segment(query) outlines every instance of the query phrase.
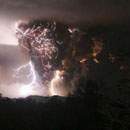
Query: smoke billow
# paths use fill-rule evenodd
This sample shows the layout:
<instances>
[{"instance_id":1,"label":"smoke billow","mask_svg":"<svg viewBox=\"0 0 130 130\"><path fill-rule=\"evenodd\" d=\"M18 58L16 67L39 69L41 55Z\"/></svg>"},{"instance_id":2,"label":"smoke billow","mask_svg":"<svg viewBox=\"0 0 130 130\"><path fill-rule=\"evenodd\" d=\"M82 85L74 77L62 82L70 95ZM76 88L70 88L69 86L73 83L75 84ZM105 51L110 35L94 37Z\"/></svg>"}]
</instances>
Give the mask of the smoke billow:
<instances>
[{"instance_id":1,"label":"smoke billow","mask_svg":"<svg viewBox=\"0 0 130 130\"><path fill-rule=\"evenodd\" d=\"M50 95L59 95L63 96L74 93L78 88L80 85L81 82L83 87L84 86L85 86L87 78L87 74L89 66L89 63L92 59L94 63L99 63L99 62L97 58L98 55L102 50L103 45L101 40L94 38L92 40L90 44L87 44L86 32L84 29L84 31L74 26L58 23L54 21L20 21L16 23L16 35L19 41L19 45L22 47L23 51L29 54L34 65L35 70L37 71L39 76L42 81L42 85L40 86L47 87L50 91Z\"/></svg>"}]
</instances>

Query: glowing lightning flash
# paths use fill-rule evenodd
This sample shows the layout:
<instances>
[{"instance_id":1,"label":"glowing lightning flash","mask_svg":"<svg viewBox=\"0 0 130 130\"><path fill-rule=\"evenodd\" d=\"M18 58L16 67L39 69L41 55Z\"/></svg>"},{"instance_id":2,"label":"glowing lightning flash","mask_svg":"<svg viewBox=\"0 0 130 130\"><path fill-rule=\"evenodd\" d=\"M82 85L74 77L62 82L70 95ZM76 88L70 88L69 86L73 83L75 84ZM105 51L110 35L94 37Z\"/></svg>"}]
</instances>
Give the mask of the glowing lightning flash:
<instances>
[{"instance_id":1,"label":"glowing lightning flash","mask_svg":"<svg viewBox=\"0 0 130 130\"><path fill-rule=\"evenodd\" d=\"M54 88L57 82L61 79L60 75L60 71L58 70L56 70L54 77L51 82L50 85L50 90L52 95L58 95L54 90Z\"/></svg>"},{"instance_id":2,"label":"glowing lightning flash","mask_svg":"<svg viewBox=\"0 0 130 130\"><path fill-rule=\"evenodd\" d=\"M38 83L36 81L36 76L35 72L34 67L31 61L29 63L21 66L17 69L16 68L17 74L21 71L20 70L27 68L29 66L30 67L30 71L28 75L24 75L20 76L15 75L12 77L19 78L24 76L31 77L32 75L32 80L29 84L25 85L24 84L20 90L20 94L23 96L26 96L32 93L33 91L33 87L34 85L38 85Z\"/></svg>"}]
</instances>

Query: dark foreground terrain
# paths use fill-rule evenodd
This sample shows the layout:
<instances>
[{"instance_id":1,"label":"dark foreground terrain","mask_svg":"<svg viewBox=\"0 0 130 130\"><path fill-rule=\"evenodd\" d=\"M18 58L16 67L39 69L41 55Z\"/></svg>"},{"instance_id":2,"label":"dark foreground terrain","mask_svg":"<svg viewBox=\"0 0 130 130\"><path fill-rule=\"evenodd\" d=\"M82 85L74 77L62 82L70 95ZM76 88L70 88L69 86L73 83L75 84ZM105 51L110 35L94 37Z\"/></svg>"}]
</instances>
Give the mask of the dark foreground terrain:
<instances>
[{"instance_id":1,"label":"dark foreground terrain","mask_svg":"<svg viewBox=\"0 0 130 130\"><path fill-rule=\"evenodd\" d=\"M128 104L124 104L117 100L115 101L100 94L99 93L98 89L98 85L97 85L91 81L88 81L87 86L88 86L85 93L79 92L74 96L70 95L69 97L65 98L56 96L52 97L50 97L30 96L24 99L20 98L21 99L12 99L1 97L0 100L0 129L3 130L44 130L42 129L49 130L77 130L81 129L94 130L129 130L130 128L130 105Z\"/></svg>"}]
</instances>

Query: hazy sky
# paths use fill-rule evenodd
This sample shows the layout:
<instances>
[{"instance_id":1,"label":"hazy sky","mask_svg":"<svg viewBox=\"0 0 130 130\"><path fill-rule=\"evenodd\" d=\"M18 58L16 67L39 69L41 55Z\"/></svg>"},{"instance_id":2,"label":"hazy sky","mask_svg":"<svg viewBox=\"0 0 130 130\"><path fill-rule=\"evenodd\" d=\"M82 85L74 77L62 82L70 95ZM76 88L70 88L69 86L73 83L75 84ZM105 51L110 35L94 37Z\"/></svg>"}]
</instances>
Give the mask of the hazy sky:
<instances>
[{"instance_id":1,"label":"hazy sky","mask_svg":"<svg viewBox=\"0 0 130 130\"><path fill-rule=\"evenodd\" d=\"M130 12L129 14L130 9L129 8L130 4L129 0L68 0L70 1L66 0L0 0L0 15L4 18L14 19L15 18L21 19L22 18L48 18L53 18L58 19L62 21L75 22L84 21L84 20L88 22L89 24L96 23L104 23L104 22L108 23L112 23L117 22L115 23L125 22L129 20L130 18Z\"/></svg>"}]
</instances>

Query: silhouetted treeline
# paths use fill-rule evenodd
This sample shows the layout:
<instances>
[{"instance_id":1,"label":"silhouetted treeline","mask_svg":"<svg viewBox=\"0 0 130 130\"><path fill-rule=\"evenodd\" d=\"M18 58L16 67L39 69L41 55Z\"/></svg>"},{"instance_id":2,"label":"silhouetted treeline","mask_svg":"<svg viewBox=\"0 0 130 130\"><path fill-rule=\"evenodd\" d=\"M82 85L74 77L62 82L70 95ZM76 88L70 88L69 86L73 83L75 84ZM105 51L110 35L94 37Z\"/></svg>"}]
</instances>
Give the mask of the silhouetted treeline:
<instances>
[{"instance_id":1,"label":"silhouetted treeline","mask_svg":"<svg viewBox=\"0 0 130 130\"><path fill-rule=\"evenodd\" d=\"M46 101L44 102L43 102L34 99L39 96L36 96L28 97L24 99L21 98L19 99L0 98L0 129L3 130L58 130L79 130L83 129L92 130L129 130L130 128L130 106L125 105L117 101L114 101L102 95L97 91L99 86L91 81L87 81L87 88L89 88L84 91L84 95L81 91L79 91L74 95L76 96L70 95L69 97L65 98L56 96L52 97L39 97Z\"/></svg>"}]
</instances>

